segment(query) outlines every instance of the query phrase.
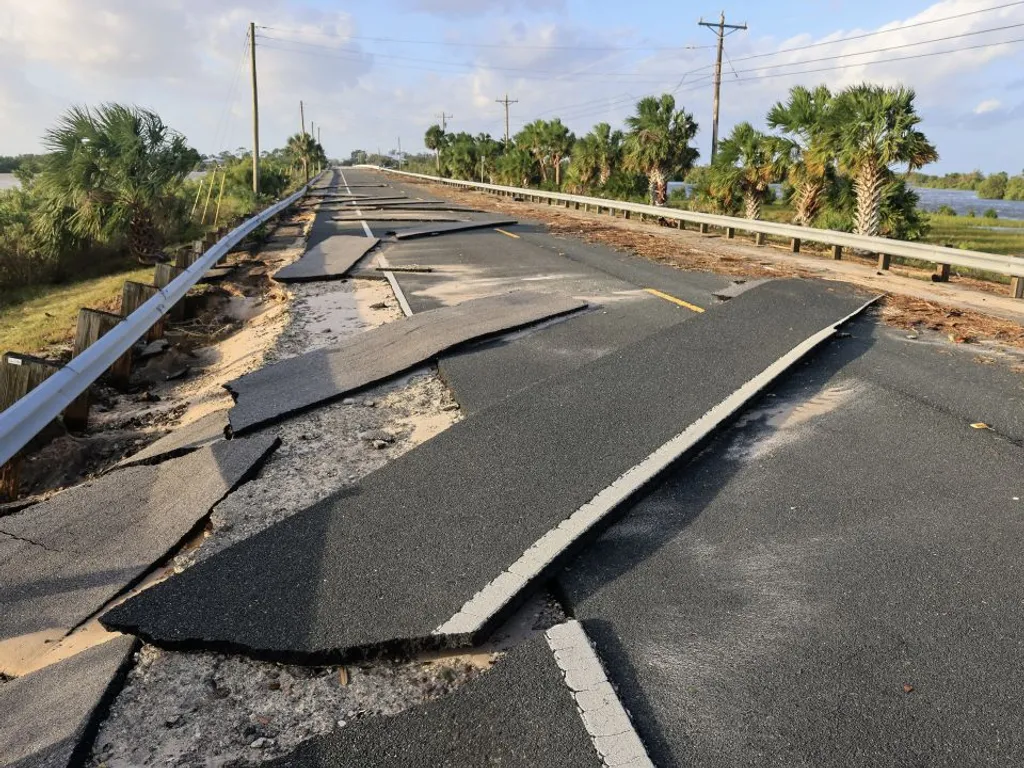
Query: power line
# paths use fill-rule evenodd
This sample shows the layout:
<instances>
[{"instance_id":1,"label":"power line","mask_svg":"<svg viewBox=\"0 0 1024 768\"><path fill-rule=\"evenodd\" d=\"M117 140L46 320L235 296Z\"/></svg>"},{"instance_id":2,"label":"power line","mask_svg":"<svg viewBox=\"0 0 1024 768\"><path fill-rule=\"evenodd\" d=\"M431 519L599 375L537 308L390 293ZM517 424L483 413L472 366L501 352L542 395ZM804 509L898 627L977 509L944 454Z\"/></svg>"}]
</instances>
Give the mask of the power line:
<instances>
[{"instance_id":1,"label":"power line","mask_svg":"<svg viewBox=\"0 0 1024 768\"><path fill-rule=\"evenodd\" d=\"M430 45L442 47L457 47L513 49L549 50L598 51L620 50L625 51L655 51L709 49L713 46L698 46L694 45L678 46L622 46L611 44L604 46L539 45L520 43L477 43L454 41L440 41L408 39L385 37L359 36L347 36L346 40L424 45ZM262 26L258 28L290 34L302 34L321 37L335 37L329 33L321 33L308 30L291 29L269 26Z\"/></svg>"},{"instance_id":2,"label":"power line","mask_svg":"<svg viewBox=\"0 0 1024 768\"><path fill-rule=\"evenodd\" d=\"M995 32L1024 27L1024 22L1014 24L941 37L869 50L852 52L830 56L776 64L771 64L745 69L733 70L737 72L751 72L790 66L797 66L858 56L884 52L968 37Z\"/></svg>"},{"instance_id":3,"label":"power line","mask_svg":"<svg viewBox=\"0 0 1024 768\"><path fill-rule=\"evenodd\" d=\"M1024 0L1017 1L961 13L944 17L861 34L800 46L793 47L760 54L754 54L733 59L737 62L780 55L786 53L797 52L824 46L837 44L906 30L994 11L1024 5Z\"/></svg>"},{"instance_id":4,"label":"power line","mask_svg":"<svg viewBox=\"0 0 1024 768\"><path fill-rule=\"evenodd\" d=\"M1006 45L1024 42L1024 38L1013 39L986 43L900 57L895 57L871 61L859 62L835 66L789 72L782 72L750 77L739 78L739 82L745 82L778 77L793 76L840 70L863 66L868 66L916 59L993 47L999 45ZM742 71L761 71L757 69L753 70L739 70Z\"/></svg>"}]
</instances>

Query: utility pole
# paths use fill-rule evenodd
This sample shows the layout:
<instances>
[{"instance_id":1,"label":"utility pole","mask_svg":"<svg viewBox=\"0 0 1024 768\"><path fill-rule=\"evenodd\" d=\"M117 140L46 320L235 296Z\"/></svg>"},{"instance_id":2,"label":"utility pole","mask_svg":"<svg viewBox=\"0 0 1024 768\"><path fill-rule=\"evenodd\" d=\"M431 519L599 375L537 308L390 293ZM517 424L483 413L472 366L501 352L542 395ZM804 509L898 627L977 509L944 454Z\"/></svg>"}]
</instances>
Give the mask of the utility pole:
<instances>
[{"instance_id":1,"label":"utility pole","mask_svg":"<svg viewBox=\"0 0 1024 768\"><path fill-rule=\"evenodd\" d=\"M399 171L402 167L402 157L401 142L401 138L397 136L398 154L398 159Z\"/></svg>"},{"instance_id":2,"label":"utility pole","mask_svg":"<svg viewBox=\"0 0 1024 768\"><path fill-rule=\"evenodd\" d=\"M504 104L505 110L505 141L506 149L509 145L510 138L509 133L509 106L512 104L518 103L518 100L510 100L506 91L504 99L495 100L497 103Z\"/></svg>"},{"instance_id":3,"label":"utility pole","mask_svg":"<svg viewBox=\"0 0 1024 768\"><path fill-rule=\"evenodd\" d=\"M249 26L251 65L252 97L253 113L253 143L252 166L252 186L254 195L258 196L260 192L260 184L259 161L260 157L259 140L259 123L256 55L256 44L255 25L252 21Z\"/></svg>"},{"instance_id":4,"label":"utility pole","mask_svg":"<svg viewBox=\"0 0 1024 768\"><path fill-rule=\"evenodd\" d=\"M713 118L711 160L713 163L717 152L718 143L721 73L724 39L726 35L726 30L730 30L730 34L735 31L747 29L746 23L739 25L726 24L724 11L721 11L719 23L704 22L702 17L698 24L712 30L717 35L717 55L714 80Z\"/></svg>"},{"instance_id":5,"label":"utility pole","mask_svg":"<svg viewBox=\"0 0 1024 768\"><path fill-rule=\"evenodd\" d=\"M300 100L300 124L301 126L300 135L303 136L306 134L304 117L304 104L302 100Z\"/></svg>"},{"instance_id":6,"label":"utility pole","mask_svg":"<svg viewBox=\"0 0 1024 768\"><path fill-rule=\"evenodd\" d=\"M447 119L452 119L455 115L446 115L443 110L440 115L434 115L441 120L441 125L442 133L446 133L446 123Z\"/></svg>"}]
</instances>

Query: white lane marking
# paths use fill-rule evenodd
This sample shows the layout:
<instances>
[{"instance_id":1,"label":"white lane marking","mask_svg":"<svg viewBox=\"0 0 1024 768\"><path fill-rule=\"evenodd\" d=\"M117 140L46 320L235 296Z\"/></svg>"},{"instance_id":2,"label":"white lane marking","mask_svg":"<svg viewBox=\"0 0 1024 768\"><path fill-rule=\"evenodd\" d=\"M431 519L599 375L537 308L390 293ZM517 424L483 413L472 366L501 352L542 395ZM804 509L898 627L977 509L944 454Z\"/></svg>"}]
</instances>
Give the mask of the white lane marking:
<instances>
[{"instance_id":1,"label":"white lane marking","mask_svg":"<svg viewBox=\"0 0 1024 768\"><path fill-rule=\"evenodd\" d=\"M653 768L653 764L624 707L618 697L584 629L578 621L571 620L546 630L545 637L576 704L578 712L598 754L606 768Z\"/></svg>"},{"instance_id":2,"label":"white lane marking","mask_svg":"<svg viewBox=\"0 0 1024 768\"><path fill-rule=\"evenodd\" d=\"M710 435L733 415L756 397L779 376L817 346L833 335L838 327L852 318L876 301L876 297L850 314L809 337L743 385L638 464L630 469L529 547L517 561L468 600L457 613L433 632L438 635L472 635L479 631L559 558L574 543L664 470Z\"/></svg>"},{"instance_id":3,"label":"white lane marking","mask_svg":"<svg viewBox=\"0 0 1024 768\"><path fill-rule=\"evenodd\" d=\"M413 312L399 284L397 279L392 271L387 270L382 273L391 286L402 311L406 317L412 316ZM373 239L374 235L365 218L361 223L366 237ZM339 169L340 176L348 194L351 194L351 190L343 172ZM386 259L382 255L378 255L378 262L382 268L388 266ZM358 216L362 217L364 215L358 206L354 208Z\"/></svg>"}]
</instances>

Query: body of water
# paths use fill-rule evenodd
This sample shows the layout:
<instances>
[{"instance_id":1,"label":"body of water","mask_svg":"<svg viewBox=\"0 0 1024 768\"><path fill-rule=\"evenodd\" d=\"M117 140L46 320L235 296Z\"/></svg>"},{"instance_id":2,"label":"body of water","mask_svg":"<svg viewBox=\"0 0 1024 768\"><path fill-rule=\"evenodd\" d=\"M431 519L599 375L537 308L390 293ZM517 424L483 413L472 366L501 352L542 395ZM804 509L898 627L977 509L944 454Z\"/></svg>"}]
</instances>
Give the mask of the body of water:
<instances>
[{"instance_id":1,"label":"body of water","mask_svg":"<svg viewBox=\"0 0 1024 768\"><path fill-rule=\"evenodd\" d=\"M4 173L0 173L0 190L15 188L19 186L19 183L14 174ZM189 174L189 179L194 180L202 178L206 175L206 171L196 171Z\"/></svg>"},{"instance_id":2,"label":"body of water","mask_svg":"<svg viewBox=\"0 0 1024 768\"><path fill-rule=\"evenodd\" d=\"M996 200L979 199L974 190L953 190L913 187L920 199L919 209L932 212L945 205L955 210L958 215L966 215L972 209L979 218L989 208L995 209L1001 219L1024 220L1024 201ZM682 187L690 194L690 185L679 182L668 182L669 191ZM781 185L772 185L778 193Z\"/></svg>"}]
</instances>

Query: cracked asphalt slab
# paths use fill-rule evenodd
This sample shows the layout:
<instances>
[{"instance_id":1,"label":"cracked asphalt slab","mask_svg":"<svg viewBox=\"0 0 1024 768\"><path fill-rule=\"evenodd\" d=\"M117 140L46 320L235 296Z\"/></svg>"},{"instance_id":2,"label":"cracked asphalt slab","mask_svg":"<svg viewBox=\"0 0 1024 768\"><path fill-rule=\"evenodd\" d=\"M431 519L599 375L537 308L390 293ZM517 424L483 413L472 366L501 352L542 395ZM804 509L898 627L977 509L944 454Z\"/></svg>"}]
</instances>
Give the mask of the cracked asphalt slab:
<instances>
[{"instance_id":1,"label":"cracked asphalt slab","mask_svg":"<svg viewBox=\"0 0 1024 768\"><path fill-rule=\"evenodd\" d=\"M373 768L432 766L456 768L484 765L519 766L525 768L604 767L577 711L577 707L563 674L543 636L538 635L507 652L490 670L446 696L394 716L359 720L348 724L330 734L310 740L290 755L267 764L276 768L339 768L346 766Z\"/></svg>"},{"instance_id":2,"label":"cracked asphalt slab","mask_svg":"<svg viewBox=\"0 0 1024 768\"><path fill-rule=\"evenodd\" d=\"M237 650L263 659L314 662L472 642L472 637L436 635L433 631L453 616L483 587L499 578L531 546L606 487L791 349L862 306L864 299L853 292L798 280L764 285L692 321L672 327L535 388L517 394L453 426L345 490L159 584L105 614L104 625L139 635L161 646ZM507 603L490 618L495 621L516 605ZM712 369L704 363L712 353L720 365Z\"/></svg>"},{"instance_id":3,"label":"cracked asphalt slab","mask_svg":"<svg viewBox=\"0 0 1024 768\"><path fill-rule=\"evenodd\" d=\"M187 454L194 450L224 439L228 425L228 409L222 409L208 414L186 425L176 427L173 431L150 444L140 451L125 458L116 466L120 468L142 464L153 464Z\"/></svg>"},{"instance_id":4,"label":"cracked asphalt slab","mask_svg":"<svg viewBox=\"0 0 1024 768\"><path fill-rule=\"evenodd\" d=\"M155 466L139 466L114 471L79 486L73 487L0 521L0 569L5 574L0 586L0 639L10 639L45 630L74 628L135 582L195 528L217 502L254 473L277 446L277 438L263 437L219 443Z\"/></svg>"},{"instance_id":5,"label":"cracked asphalt slab","mask_svg":"<svg viewBox=\"0 0 1024 768\"><path fill-rule=\"evenodd\" d=\"M360 259L379 244L379 239L375 238L355 237L347 235L334 235L322 239L314 246L310 248L296 261L277 271L274 275L274 279L283 282L298 282L337 279L344 277Z\"/></svg>"},{"instance_id":6,"label":"cracked asphalt slab","mask_svg":"<svg viewBox=\"0 0 1024 768\"><path fill-rule=\"evenodd\" d=\"M466 222L452 223L438 223L405 229L396 233L395 238L399 240L427 237L434 237L456 232L515 225L517 221L513 219L499 219L474 220Z\"/></svg>"},{"instance_id":7,"label":"cracked asphalt slab","mask_svg":"<svg viewBox=\"0 0 1024 768\"><path fill-rule=\"evenodd\" d=\"M236 401L229 415L232 431L240 433L342 397L348 393L407 371L471 340L517 329L535 322L577 311L586 306L584 302L565 297L519 291L470 301L401 319L358 334L342 344L316 350L266 366L227 384Z\"/></svg>"},{"instance_id":8,"label":"cracked asphalt slab","mask_svg":"<svg viewBox=\"0 0 1024 768\"><path fill-rule=\"evenodd\" d=\"M762 403L611 527L557 578L567 610L584 623L657 765L757 766L915 766L1016 765L1024 761L1024 747L1016 737L1024 723L1018 692L1024 684L1019 627L1024 619L1024 591L1017 573L1024 532L1024 452L1012 439L991 429L973 429L967 411L986 406L987 395L1003 380L1003 372L911 343L866 318L847 327L854 337L828 347L766 396ZM909 371L943 370L945 382L921 382L922 393L891 385L901 359L914 361ZM964 393L955 408L939 400L953 390Z\"/></svg>"},{"instance_id":9,"label":"cracked asphalt slab","mask_svg":"<svg viewBox=\"0 0 1024 768\"><path fill-rule=\"evenodd\" d=\"M125 672L138 641L133 638L118 637L63 661L16 679L0 683L0 764L14 768L72 768L84 761L91 736L116 687L119 676Z\"/></svg>"}]
</instances>

